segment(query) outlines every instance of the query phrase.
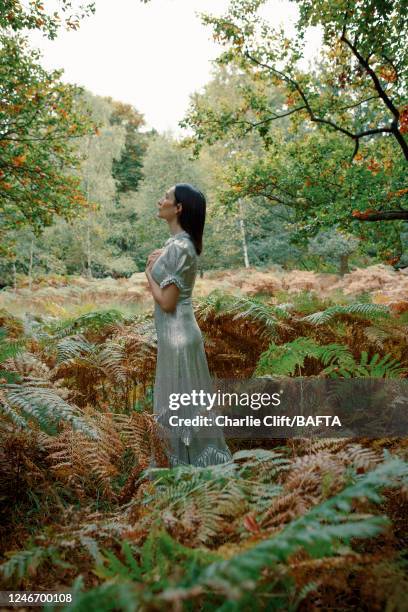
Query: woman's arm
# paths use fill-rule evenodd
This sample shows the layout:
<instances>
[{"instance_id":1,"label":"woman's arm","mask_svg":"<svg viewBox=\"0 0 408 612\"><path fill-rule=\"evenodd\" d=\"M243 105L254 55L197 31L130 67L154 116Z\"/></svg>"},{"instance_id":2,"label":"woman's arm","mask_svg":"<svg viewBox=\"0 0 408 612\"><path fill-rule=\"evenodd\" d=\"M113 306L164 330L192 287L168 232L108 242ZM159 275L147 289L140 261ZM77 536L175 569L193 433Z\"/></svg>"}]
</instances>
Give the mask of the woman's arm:
<instances>
[{"instance_id":1,"label":"woman's arm","mask_svg":"<svg viewBox=\"0 0 408 612\"><path fill-rule=\"evenodd\" d=\"M161 289L159 285L154 280L151 274L151 269L156 260L162 254L162 249L157 249L150 254L148 258L145 273L147 277L153 297L155 300L165 312L173 312L176 307L180 290L174 283L172 283Z\"/></svg>"},{"instance_id":2,"label":"woman's arm","mask_svg":"<svg viewBox=\"0 0 408 612\"><path fill-rule=\"evenodd\" d=\"M147 267L145 272L150 286L153 297L158 304L159 304L163 311L168 312L173 312L176 307L180 290L173 282L162 289L160 287L154 280L152 276L150 271L150 267Z\"/></svg>"}]
</instances>

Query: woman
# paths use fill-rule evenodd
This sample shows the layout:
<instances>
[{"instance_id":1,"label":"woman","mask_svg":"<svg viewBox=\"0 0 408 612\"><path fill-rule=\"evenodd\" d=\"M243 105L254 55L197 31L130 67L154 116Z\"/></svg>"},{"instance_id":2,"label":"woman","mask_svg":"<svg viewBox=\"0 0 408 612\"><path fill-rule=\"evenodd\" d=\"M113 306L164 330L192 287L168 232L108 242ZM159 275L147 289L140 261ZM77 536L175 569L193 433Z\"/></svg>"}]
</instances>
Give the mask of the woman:
<instances>
[{"instance_id":1,"label":"woman","mask_svg":"<svg viewBox=\"0 0 408 612\"><path fill-rule=\"evenodd\" d=\"M152 252L148 258L145 272L155 301L155 321L158 343L156 374L154 389L154 412L167 433L170 465L187 464L203 466L227 462L231 459L231 454L225 442L222 431L214 425L206 426L191 424L186 420L198 415L206 415L208 424L214 415L202 402L183 400L187 405L170 406L170 399L187 392L192 398L192 391L214 392L208 367L201 332L195 318L191 298L197 271L197 256L202 252L202 236L205 222L206 202L204 195L190 184L180 183L168 190L158 203L158 217L167 221L171 235L162 249Z\"/></svg>"}]
</instances>

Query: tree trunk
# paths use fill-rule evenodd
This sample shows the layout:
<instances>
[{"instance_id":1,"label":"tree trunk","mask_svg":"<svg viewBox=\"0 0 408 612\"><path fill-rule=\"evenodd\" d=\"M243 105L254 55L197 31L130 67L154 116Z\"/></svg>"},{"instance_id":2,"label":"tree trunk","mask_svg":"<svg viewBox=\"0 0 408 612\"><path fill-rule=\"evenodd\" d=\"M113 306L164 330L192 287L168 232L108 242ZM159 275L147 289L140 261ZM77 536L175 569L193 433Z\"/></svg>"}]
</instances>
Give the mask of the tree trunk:
<instances>
[{"instance_id":1,"label":"tree trunk","mask_svg":"<svg viewBox=\"0 0 408 612\"><path fill-rule=\"evenodd\" d=\"M349 261L349 256L348 254L344 254L340 256L340 263L339 272L340 276L343 276L351 271L349 269L348 259Z\"/></svg>"},{"instance_id":2,"label":"tree trunk","mask_svg":"<svg viewBox=\"0 0 408 612\"><path fill-rule=\"evenodd\" d=\"M16 268L15 261L13 261L13 277L14 293L16 293L17 286L16 273Z\"/></svg>"},{"instance_id":3,"label":"tree trunk","mask_svg":"<svg viewBox=\"0 0 408 612\"><path fill-rule=\"evenodd\" d=\"M91 213L88 211L87 224L86 251L87 259L87 274L88 278L92 279L92 271L91 248L90 223L90 217ZM89 169L86 178L86 199L89 207L90 197L90 186ZM89 158L91 142L91 136L88 136L88 158Z\"/></svg>"},{"instance_id":4,"label":"tree trunk","mask_svg":"<svg viewBox=\"0 0 408 612\"><path fill-rule=\"evenodd\" d=\"M247 247L245 227L244 220L244 212L243 203L241 199L239 202L239 220L241 232L242 245L243 249L244 261L245 267L248 268L250 267Z\"/></svg>"},{"instance_id":5,"label":"tree trunk","mask_svg":"<svg viewBox=\"0 0 408 612\"><path fill-rule=\"evenodd\" d=\"M92 279L92 272L91 249L90 228L90 218L88 214L87 235L87 244L86 248L87 252L87 274L90 279Z\"/></svg>"},{"instance_id":6,"label":"tree trunk","mask_svg":"<svg viewBox=\"0 0 408 612\"><path fill-rule=\"evenodd\" d=\"M32 278L33 258L33 252L34 242L34 238L32 238L30 246L30 252L29 271L29 289L31 292L32 288Z\"/></svg>"}]
</instances>

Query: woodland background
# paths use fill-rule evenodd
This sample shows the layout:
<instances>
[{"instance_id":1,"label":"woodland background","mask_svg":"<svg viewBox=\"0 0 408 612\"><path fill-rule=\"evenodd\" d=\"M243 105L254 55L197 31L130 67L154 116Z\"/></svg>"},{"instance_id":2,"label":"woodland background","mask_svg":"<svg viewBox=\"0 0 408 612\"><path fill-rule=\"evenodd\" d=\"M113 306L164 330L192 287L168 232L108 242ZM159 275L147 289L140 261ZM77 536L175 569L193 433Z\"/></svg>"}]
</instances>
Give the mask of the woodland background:
<instances>
[{"instance_id":1,"label":"woodland background","mask_svg":"<svg viewBox=\"0 0 408 612\"><path fill-rule=\"evenodd\" d=\"M406 610L408 466L406 438L229 441L234 461L224 466L170 469L151 414L156 344L151 298L144 273L147 255L165 242L164 226L156 217L158 199L175 182L192 182L207 195L208 215L193 308L204 337L210 371L219 377L298 376L407 379L408 373L408 239L407 218L408 100L407 1L294 0L300 14L293 40L263 22L257 12L263 0L232 0L224 17L202 16L202 20L224 48L203 91L194 93L182 126L188 129L184 139L146 129L142 114L132 106L64 82L62 71L47 72L23 35L28 28L55 39L61 27L75 29L96 10L94 5L59 0L57 12L49 13L40 1L5 0L0 7L0 368L0 572L3 589L75 589L75 604L64 609L221 610ZM298 68L305 28L320 24L325 38L319 60L307 71ZM395 405L405 405L408 399L395 394ZM160 468L146 470L153 455Z\"/></svg>"}]
</instances>

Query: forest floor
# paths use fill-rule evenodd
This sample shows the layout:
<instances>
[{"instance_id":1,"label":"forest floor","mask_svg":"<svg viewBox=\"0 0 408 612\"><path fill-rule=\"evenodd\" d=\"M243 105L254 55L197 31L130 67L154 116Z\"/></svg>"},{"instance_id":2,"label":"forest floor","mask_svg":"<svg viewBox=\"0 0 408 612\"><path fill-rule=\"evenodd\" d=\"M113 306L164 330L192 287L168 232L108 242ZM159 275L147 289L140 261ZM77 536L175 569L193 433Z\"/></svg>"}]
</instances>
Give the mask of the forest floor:
<instances>
[{"instance_id":1,"label":"forest floor","mask_svg":"<svg viewBox=\"0 0 408 612\"><path fill-rule=\"evenodd\" d=\"M313 612L317 610L407 612L408 580L408 437L228 439L233 461L218 466L170 468L151 411L157 348L152 314L153 302L144 272L127 279L87 279L79 277L47 276L34 281L30 290L28 278L19 278L16 289L0 290L0 589L74 591L75 603L62 609L67 612L122 610L260 612L264 610ZM342 383L346 377L387 378L397 407L408 405L407 396L399 392L408 377L408 274L380 264L342 276L302 271L283 271L278 267L211 271L196 279L194 309L203 337L210 370L217 378L248 378L278 374L286 379L299 376ZM153 456L158 468L146 472Z\"/></svg>"},{"instance_id":2,"label":"forest floor","mask_svg":"<svg viewBox=\"0 0 408 612\"><path fill-rule=\"evenodd\" d=\"M310 291L321 297L335 297L369 295L372 303L387 304L397 313L404 310L404 302L408 301L408 271L396 271L390 266L380 264L364 268L358 268L341 277L339 275L298 270L286 271L277 266L262 269L256 268L244 268L229 270L216 270L205 272L202 278L197 276L193 297L203 297L217 289L223 292L248 295L268 295L271 303L278 303L284 295ZM144 272L134 274L129 278L119 278L89 279L79 276L64 276L52 275L41 277L33 283L30 291L28 277L20 278L15 291L11 288L0 291L0 307L21 316L25 311L34 314L57 316L75 315L94 308L96 303L99 307L119 307L127 313L144 312L153 308L153 302Z\"/></svg>"}]
</instances>

